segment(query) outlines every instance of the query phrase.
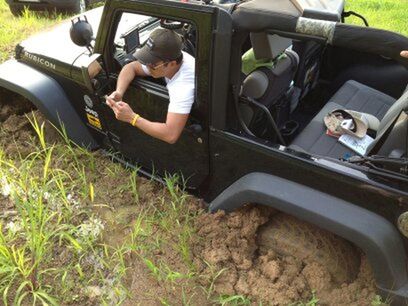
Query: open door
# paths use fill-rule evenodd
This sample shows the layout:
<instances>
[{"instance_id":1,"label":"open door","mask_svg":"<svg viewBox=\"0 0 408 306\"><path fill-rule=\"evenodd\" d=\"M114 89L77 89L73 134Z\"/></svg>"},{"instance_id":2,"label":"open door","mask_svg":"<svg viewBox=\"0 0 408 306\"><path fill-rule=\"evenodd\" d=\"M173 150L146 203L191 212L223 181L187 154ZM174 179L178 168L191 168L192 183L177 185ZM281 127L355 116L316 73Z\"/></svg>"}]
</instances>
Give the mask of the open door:
<instances>
[{"instance_id":1,"label":"open door","mask_svg":"<svg viewBox=\"0 0 408 306\"><path fill-rule=\"evenodd\" d=\"M209 109L208 105L209 97L209 70L210 61L214 12L217 8L200 5L193 5L184 3L168 1L159 2L161 4L149 2L143 4L126 2L126 10L118 7L115 12L115 20L110 31L110 43L107 47L107 61L111 66L111 77L116 79L122 67L129 59L135 50L129 50L128 45L120 40L124 33L136 30L139 36L137 40L142 44L147 38L150 32L160 26L160 20L165 19L171 23L184 23L183 27L175 30L186 38L186 51L195 57L196 67L196 86L195 101L186 126L177 143L171 145L150 136L130 125L116 120L111 109L106 106L103 111L107 122L106 127L115 143L115 149L119 151L127 158L141 166L145 169L159 175L179 173L187 180L187 186L191 188L198 187L209 174L209 150L208 131ZM151 121L165 122L169 100L168 92L164 81L151 78L138 78L133 81L122 99L129 104L136 113Z\"/></svg>"}]
</instances>

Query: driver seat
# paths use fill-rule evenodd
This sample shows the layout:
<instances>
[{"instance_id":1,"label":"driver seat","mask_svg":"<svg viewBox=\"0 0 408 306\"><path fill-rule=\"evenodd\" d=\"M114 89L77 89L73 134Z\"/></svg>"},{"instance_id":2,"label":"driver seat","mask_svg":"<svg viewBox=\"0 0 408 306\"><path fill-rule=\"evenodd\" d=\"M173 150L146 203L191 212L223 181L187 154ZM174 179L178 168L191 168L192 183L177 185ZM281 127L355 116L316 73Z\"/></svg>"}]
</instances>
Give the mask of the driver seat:
<instances>
[{"instance_id":1,"label":"driver seat","mask_svg":"<svg viewBox=\"0 0 408 306\"><path fill-rule=\"evenodd\" d=\"M272 115L277 123L278 127L282 126L289 116L290 108L290 98L293 91L293 79L297 70L299 59L298 55L293 51L288 48L292 45L292 40L276 35L271 35L264 33L251 33L250 36L257 68L248 74L245 78L242 84L241 95L251 98L264 105L270 110ZM245 123L249 126L254 125L262 114L261 110L244 105L241 109ZM258 61L268 64L259 64Z\"/></svg>"}]
</instances>

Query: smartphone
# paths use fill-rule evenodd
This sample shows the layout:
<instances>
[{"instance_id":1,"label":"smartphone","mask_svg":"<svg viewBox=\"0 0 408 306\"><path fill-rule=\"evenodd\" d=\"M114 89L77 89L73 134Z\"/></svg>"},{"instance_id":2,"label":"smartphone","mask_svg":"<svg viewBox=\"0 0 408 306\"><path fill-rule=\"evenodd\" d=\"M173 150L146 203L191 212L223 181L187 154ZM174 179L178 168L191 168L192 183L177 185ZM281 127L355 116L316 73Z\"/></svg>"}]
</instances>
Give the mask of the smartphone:
<instances>
[{"instance_id":1,"label":"smartphone","mask_svg":"<svg viewBox=\"0 0 408 306\"><path fill-rule=\"evenodd\" d=\"M114 102L117 102L115 100L111 98L107 95L104 95L105 102L107 105L106 100L110 100Z\"/></svg>"}]
</instances>

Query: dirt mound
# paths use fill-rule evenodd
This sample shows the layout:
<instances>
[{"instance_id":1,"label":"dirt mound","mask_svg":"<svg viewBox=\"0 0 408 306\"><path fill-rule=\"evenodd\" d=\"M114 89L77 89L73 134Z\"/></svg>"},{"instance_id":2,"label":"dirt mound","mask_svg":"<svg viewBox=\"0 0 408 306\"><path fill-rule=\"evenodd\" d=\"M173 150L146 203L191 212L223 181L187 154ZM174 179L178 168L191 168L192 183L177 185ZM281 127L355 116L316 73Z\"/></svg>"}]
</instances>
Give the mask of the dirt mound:
<instances>
[{"instance_id":1,"label":"dirt mound","mask_svg":"<svg viewBox=\"0 0 408 306\"><path fill-rule=\"evenodd\" d=\"M360 270L356 279L350 284L345 283L336 287L333 283L332 278L326 268L314 262L306 262L298 260L291 256L281 256L270 250L266 251L259 248L256 241L258 228L274 216L274 212L265 208L253 207L248 206L238 211L228 214L218 212L212 215L208 214L203 215L197 219L196 226L199 238L196 240L194 249L196 265L199 269L199 273L207 276L206 281L214 281L214 291L219 294L250 296L256 300L266 302L272 305L285 305L301 301L309 301L312 297L312 292L315 291L320 305L370 305L375 295L375 288L372 274L366 258L362 256ZM214 271L223 271L215 280Z\"/></svg>"}]
</instances>

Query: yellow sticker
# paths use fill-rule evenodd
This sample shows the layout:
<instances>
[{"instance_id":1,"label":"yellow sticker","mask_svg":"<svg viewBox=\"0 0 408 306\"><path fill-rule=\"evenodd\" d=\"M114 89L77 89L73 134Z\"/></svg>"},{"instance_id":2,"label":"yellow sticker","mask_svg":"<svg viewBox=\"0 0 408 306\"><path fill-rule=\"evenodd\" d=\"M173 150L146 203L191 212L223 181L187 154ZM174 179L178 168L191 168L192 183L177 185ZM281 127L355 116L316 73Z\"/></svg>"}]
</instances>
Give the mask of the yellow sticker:
<instances>
[{"instance_id":1,"label":"yellow sticker","mask_svg":"<svg viewBox=\"0 0 408 306\"><path fill-rule=\"evenodd\" d=\"M98 118L88 113L87 112L87 117L89 124L90 124L95 127L99 129L102 129L100 121Z\"/></svg>"}]
</instances>

